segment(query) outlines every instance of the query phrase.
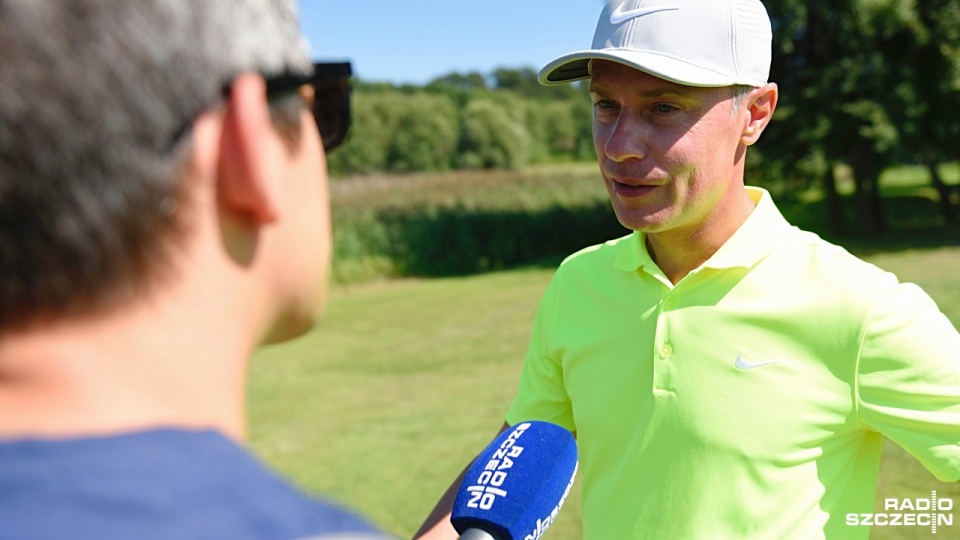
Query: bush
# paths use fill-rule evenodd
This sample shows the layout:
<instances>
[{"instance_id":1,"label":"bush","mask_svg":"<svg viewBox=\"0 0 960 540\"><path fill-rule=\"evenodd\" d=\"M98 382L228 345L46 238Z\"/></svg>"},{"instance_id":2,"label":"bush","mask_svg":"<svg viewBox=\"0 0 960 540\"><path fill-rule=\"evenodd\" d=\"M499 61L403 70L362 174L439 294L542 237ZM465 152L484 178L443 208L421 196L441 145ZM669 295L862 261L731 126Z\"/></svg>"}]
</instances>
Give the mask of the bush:
<instances>
[{"instance_id":1,"label":"bush","mask_svg":"<svg viewBox=\"0 0 960 540\"><path fill-rule=\"evenodd\" d=\"M560 166L543 166L518 172L488 172L356 178L334 181L332 187L335 244L334 279L339 283L365 281L376 277L460 275L512 267L565 256L584 247L626 234L614 215L595 164L572 163Z\"/></svg>"}]
</instances>

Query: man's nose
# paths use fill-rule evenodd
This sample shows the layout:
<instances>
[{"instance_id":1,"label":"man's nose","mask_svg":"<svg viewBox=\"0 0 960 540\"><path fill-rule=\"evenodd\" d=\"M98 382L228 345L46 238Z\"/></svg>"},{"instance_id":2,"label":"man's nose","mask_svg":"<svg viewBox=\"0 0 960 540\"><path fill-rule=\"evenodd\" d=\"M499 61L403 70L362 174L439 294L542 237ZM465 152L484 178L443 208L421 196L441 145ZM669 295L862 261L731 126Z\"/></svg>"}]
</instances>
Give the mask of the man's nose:
<instances>
[{"instance_id":1,"label":"man's nose","mask_svg":"<svg viewBox=\"0 0 960 540\"><path fill-rule=\"evenodd\" d=\"M606 129L602 136L606 138L603 142L603 150L606 157L617 162L622 162L631 159L644 159L648 152L648 145L650 133L650 127L640 120L631 116L630 111L622 111L615 122Z\"/></svg>"}]
</instances>

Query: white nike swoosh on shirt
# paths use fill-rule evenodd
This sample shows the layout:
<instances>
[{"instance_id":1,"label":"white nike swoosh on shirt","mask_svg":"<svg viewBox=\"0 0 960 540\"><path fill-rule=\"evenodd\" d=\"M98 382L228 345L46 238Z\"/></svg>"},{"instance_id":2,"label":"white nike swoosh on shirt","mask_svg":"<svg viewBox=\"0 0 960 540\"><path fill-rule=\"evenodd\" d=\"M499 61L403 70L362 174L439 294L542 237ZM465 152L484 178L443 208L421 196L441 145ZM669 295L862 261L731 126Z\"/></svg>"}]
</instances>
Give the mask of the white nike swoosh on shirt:
<instances>
[{"instance_id":1,"label":"white nike swoosh on shirt","mask_svg":"<svg viewBox=\"0 0 960 540\"><path fill-rule=\"evenodd\" d=\"M646 15L653 13L664 11L679 10L679 6L660 6L636 9L627 11L623 11L623 6L618 6L616 10L611 14L610 23L616 25L631 19Z\"/></svg>"},{"instance_id":2,"label":"white nike swoosh on shirt","mask_svg":"<svg viewBox=\"0 0 960 540\"><path fill-rule=\"evenodd\" d=\"M735 364L736 368L743 370L753 369L770 365L781 363L784 361L782 360L778 360L759 362L747 362L741 353L737 358Z\"/></svg>"}]
</instances>

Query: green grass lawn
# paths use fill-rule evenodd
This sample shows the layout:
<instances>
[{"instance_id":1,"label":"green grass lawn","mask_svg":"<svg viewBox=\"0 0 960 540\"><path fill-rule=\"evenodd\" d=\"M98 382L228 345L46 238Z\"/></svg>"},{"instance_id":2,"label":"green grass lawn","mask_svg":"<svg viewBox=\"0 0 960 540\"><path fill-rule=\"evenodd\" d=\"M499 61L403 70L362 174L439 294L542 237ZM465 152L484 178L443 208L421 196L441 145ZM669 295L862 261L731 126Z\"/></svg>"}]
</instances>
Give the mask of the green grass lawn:
<instances>
[{"instance_id":1,"label":"green grass lawn","mask_svg":"<svg viewBox=\"0 0 960 540\"><path fill-rule=\"evenodd\" d=\"M553 270L547 267L522 269L461 278L390 281L335 290L327 316L316 332L290 343L265 349L253 360L249 387L250 439L257 453L308 490L329 494L359 509L395 535L409 537L456 474L495 434L513 395L536 306ZM960 245L871 253L867 259L925 287L955 323L960 326ZM895 445L886 446L878 498L928 497L932 488L960 503L960 485L942 485ZM579 490L575 490L548 537L555 540L579 540ZM930 538L929 529L919 528L875 528L873 539ZM937 537L960 537L960 523Z\"/></svg>"},{"instance_id":2,"label":"green grass lawn","mask_svg":"<svg viewBox=\"0 0 960 540\"><path fill-rule=\"evenodd\" d=\"M551 273L546 270L521 270L465 278L397 281L337 290L325 320L315 332L295 342L263 350L253 361L250 385L250 434L253 447L267 460L310 489L331 494L363 510L389 530L407 538L415 531L438 497L469 459L487 444L502 424L506 407L516 387L516 380L538 299Z\"/></svg>"}]
</instances>

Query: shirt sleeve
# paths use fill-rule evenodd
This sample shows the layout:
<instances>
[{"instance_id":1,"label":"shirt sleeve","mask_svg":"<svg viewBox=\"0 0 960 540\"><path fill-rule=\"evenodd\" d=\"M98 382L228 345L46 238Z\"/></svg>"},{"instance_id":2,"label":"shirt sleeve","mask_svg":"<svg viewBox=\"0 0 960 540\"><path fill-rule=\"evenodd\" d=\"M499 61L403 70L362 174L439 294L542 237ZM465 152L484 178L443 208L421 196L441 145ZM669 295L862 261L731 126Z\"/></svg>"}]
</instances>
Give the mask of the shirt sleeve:
<instances>
[{"instance_id":1,"label":"shirt sleeve","mask_svg":"<svg viewBox=\"0 0 960 540\"><path fill-rule=\"evenodd\" d=\"M929 296L915 285L907 283L893 286L879 292L864 328L857 372L857 402L860 421L868 428L881 433L908 451L941 481L960 481L960 334Z\"/></svg>"},{"instance_id":2,"label":"shirt sleeve","mask_svg":"<svg viewBox=\"0 0 960 540\"><path fill-rule=\"evenodd\" d=\"M518 392L506 415L507 423L512 425L529 420L539 420L554 423L575 433L575 428L570 401L564 385L564 375L561 361L552 352L550 344L550 331L557 313L559 301L559 276L556 274L542 297L537 313L530 342L521 373Z\"/></svg>"}]
</instances>

